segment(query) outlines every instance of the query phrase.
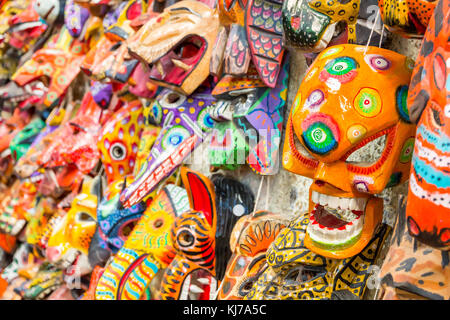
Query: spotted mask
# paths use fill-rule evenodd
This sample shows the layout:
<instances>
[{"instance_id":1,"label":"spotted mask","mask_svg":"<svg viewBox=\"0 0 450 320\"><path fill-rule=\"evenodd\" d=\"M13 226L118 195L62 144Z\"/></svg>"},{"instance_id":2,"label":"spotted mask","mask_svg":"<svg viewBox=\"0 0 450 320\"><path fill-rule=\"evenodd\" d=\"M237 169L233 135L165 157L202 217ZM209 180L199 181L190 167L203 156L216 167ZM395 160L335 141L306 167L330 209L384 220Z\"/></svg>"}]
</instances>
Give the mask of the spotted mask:
<instances>
[{"instance_id":1,"label":"spotted mask","mask_svg":"<svg viewBox=\"0 0 450 320\"><path fill-rule=\"evenodd\" d=\"M384 49L369 47L354 45L333 46L322 52L311 66L299 88L292 107L287 126L282 165L289 171L314 179L310 192L309 204L310 220L306 233L305 244L312 251L325 257L342 259L356 255L369 243L378 224L382 221L383 209L383 200L375 196L385 189L405 181L408 177L414 142L414 126L410 124L406 102L406 97L411 74L411 61L406 57Z\"/></svg>"},{"instance_id":2,"label":"spotted mask","mask_svg":"<svg viewBox=\"0 0 450 320\"><path fill-rule=\"evenodd\" d=\"M408 97L408 107L412 120L418 123L409 185L408 202L406 214L409 233L428 245L443 250L450 250L450 194L448 190L450 179L448 171L450 164L450 108L449 99L450 85L449 67L450 51L448 45L448 38L450 34L449 17L450 19L449 1L440 1L437 5L425 35L421 50L414 70Z\"/></svg>"},{"instance_id":3,"label":"spotted mask","mask_svg":"<svg viewBox=\"0 0 450 320\"><path fill-rule=\"evenodd\" d=\"M352 257L344 259L332 259L316 254L305 246L306 230L309 224L308 214L299 216L289 227L282 230L267 251L267 266L260 277L256 281L245 297L245 300L357 300L363 297L374 264L378 256L388 233L388 226L383 224L361 252Z\"/></svg>"},{"instance_id":4,"label":"spotted mask","mask_svg":"<svg viewBox=\"0 0 450 320\"><path fill-rule=\"evenodd\" d=\"M377 0L381 11L381 16L384 23L392 32L395 32L409 38L421 38L424 34L437 2L436 0Z\"/></svg>"}]
</instances>

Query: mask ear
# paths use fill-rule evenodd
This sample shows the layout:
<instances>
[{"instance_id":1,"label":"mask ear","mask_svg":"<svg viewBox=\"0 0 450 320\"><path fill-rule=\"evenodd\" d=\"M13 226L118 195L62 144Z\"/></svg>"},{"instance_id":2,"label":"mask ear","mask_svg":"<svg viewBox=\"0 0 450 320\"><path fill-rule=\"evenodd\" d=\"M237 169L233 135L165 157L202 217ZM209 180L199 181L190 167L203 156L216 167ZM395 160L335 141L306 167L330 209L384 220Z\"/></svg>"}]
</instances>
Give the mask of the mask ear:
<instances>
[{"instance_id":1,"label":"mask ear","mask_svg":"<svg viewBox=\"0 0 450 320\"><path fill-rule=\"evenodd\" d=\"M190 207L194 211L202 212L211 226L214 225L216 217L215 198L214 186L210 180L206 177L199 173L186 168L187 167L181 167L181 175L183 183L187 191L189 197Z\"/></svg>"}]
</instances>

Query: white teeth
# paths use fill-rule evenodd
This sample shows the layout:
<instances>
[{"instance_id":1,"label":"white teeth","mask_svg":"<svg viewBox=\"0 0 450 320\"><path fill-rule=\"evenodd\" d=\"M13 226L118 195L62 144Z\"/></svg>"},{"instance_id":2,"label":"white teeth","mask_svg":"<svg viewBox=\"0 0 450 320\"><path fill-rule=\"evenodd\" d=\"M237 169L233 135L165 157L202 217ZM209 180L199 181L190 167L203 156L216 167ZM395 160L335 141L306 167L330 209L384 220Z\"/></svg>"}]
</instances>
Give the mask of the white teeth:
<instances>
[{"instance_id":1,"label":"white teeth","mask_svg":"<svg viewBox=\"0 0 450 320\"><path fill-rule=\"evenodd\" d=\"M204 285L208 285L210 282L211 281L207 278L198 278L197 281L202 284Z\"/></svg>"},{"instance_id":2,"label":"white teeth","mask_svg":"<svg viewBox=\"0 0 450 320\"><path fill-rule=\"evenodd\" d=\"M185 279L185 281L184 281L180 296L180 300L186 300L188 299L188 295L191 279L191 275L188 275Z\"/></svg>"},{"instance_id":3,"label":"white teeth","mask_svg":"<svg viewBox=\"0 0 450 320\"><path fill-rule=\"evenodd\" d=\"M367 200L367 198L344 198L331 196L323 194L313 191L311 197L311 201L316 204L319 204L323 206L327 206L331 208L339 209L347 209L360 211L364 211Z\"/></svg>"},{"instance_id":4,"label":"white teeth","mask_svg":"<svg viewBox=\"0 0 450 320\"><path fill-rule=\"evenodd\" d=\"M176 66L184 70L184 71L188 71L190 70L190 66L186 64L179 60L173 59L171 59L171 60L175 66Z\"/></svg>"},{"instance_id":5,"label":"white teeth","mask_svg":"<svg viewBox=\"0 0 450 320\"><path fill-rule=\"evenodd\" d=\"M318 193L314 191L313 190L311 197L311 201L316 204L319 203L319 193Z\"/></svg>"},{"instance_id":6,"label":"white teeth","mask_svg":"<svg viewBox=\"0 0 450 320\"><path fill-rule=\"evenodd\" d=\"M194 293L203 293L204 291L204 290L194 284L193 283L190 287L190 291Z\"/></svg>"},{"instance_id":7,"label":"white teeth","mask_svg":"<svg viewBox=\"0 0 450 320\"><path fill-rule=\"evenodd\" d=\"M319 196L319 204L323 206L324 206L328 204L327 198L329 198L325 195L321 194Z\"/></svg>"}]
</instances>

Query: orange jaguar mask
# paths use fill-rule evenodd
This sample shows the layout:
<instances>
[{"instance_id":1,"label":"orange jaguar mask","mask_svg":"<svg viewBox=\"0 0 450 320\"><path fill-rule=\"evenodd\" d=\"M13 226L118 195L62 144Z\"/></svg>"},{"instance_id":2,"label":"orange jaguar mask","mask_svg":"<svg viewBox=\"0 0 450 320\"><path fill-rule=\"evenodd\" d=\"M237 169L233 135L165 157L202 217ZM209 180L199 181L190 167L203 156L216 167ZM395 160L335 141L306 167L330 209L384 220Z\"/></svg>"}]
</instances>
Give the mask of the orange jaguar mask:
<instances>
[{"instance_id":1,"label":"orange jaguar mask","mask_svg":"<svg viewBox=\"0 0 450 320\"><path fill-rule=\"evenodd\" d=\"M382 221L383 205L382 200L374 195L407 179L414 141L414 126L407 123L406 96L411 73L410 61L404 56L388 50L370 47L364 53L365 47L356 45L343 45L332 47L322 52L311 66L299 88L288 122L284 150L283 164L288 171L314 179L310 192L310 221L305 239L306 247L318 254L326 257L342 259L358 254L369 242L376 227Z\"/></svg>"}]
</instances>

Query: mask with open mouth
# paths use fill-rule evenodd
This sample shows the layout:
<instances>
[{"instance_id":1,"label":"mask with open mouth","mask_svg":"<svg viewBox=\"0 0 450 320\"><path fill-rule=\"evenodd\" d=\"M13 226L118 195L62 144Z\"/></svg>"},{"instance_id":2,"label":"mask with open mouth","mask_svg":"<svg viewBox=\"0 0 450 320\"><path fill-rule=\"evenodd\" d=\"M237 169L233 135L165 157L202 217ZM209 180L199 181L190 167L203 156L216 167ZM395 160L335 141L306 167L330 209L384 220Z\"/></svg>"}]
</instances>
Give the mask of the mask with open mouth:
<instances>
[{"instance_id":1,"label":"mask with open mouth","mask_svg":"<svg viewBox=\"0 0 450 320\"><path fill-rule=\"evenodd\" d=\"M8 44L13 47L21 51L21 52L25 52L31 48L32 46L45 31L47 28L47 24L41 20L39 15L35 10L33 5L34 1L32 1L26 10L10 18L9 23L10 28L8 30L9 35Z\"/></svg>"},{"instance_id":2,"label":"mask with open mouth","mask_svg":"<svg viewBox=\"0 0 450 320\"><path fill-rule=\"evenodd\" d=\"M77 38L81 35L86 23L90 16L89 10L78 5L72 0L68 0L66 4L65 11L64 22L65 20L65 25L72 37Z\"/></svg>"},{"instance_id":3,"label":"mask with open mouth","mask_svg":"<svg viewBox=\"0 0 450 320\"><path fill-rule=\"evenodd\" d=\"M31 91L39 97L44 106L52 108L59 105L65 96L68 88L79 72L81 63L88 48L85 43L76 39L72 38L66 28L62 28L55 43L49 42L47 47L41 49L34 53L30 60L26 61L15 73L11 79L27 91L27 85L30 85L32 89L37 86L36 82L41 82L40 91Z\"/></svg>"},{"instance_id":4,"label":"mask with open mouth","mask_svg":"<svg viewBox=\"0 0 450 320\"><path fill-rule=\"evenodd\" d=\"M284 0L269 1L267 0L249 0L246 7L246 15L245 19L247 32L247 39L250 49L252 60L261 78L268 87L275 87L282 65L284 50L282 39L283 28L282 27L282 7Z\"/></svg>"},{"instance_id":5,"label":"mask with open mouth","mask_svg":"<svg viewBox=\"0 0 450 320\"><path fill-rule=\"evenodd\" d=\"M446 282L450 276L450 272L449 255L448 251L442 251L422 243L410 235L407 228L408 222L405 214L407 198L403 196L399 202L399 211L391 242L380 272L381 286L377 299L386 300L448 300L450 297L450 291Z\"/></svg>"},{"instance_id":6,"label":"mask with open mouth","mask_svg":"<svg viewBox=\"0 0 450 320\"><path fill-rule=\"evenodd\" d=\"M217 11L198 1L185 0L166 8L163 13L145 23L129 42L128 47L131 55L139 59L143 64L151 69L150 79L158 85L167 87L186 95L192 94L207 78L209 74L209 66L212 54L213 45L219 31L219 20Z\"/></svg>"},{"instance_id":7,"label":"mask with open mouth","mask_svg":"<svg viewBox=\"0 0 450 320\"><path fill-rule=\"evenodd\" d=\"M130 234L124 245L106 268L98 283L95 295L97 300L136 300L141 299L156 273L169 265L175 255L172 241L170 237L170 231L176 217L189 209L189 203L185 189L171 184L166 186L155 198L145 211Z\"/></svg>"},{"instance_id":8,"label":"mask with open mouth","mask_svg":"<svg viewBox=\"0 0 450 320\"><path fill-rule=\"evenodd\" d=\"M10 147L11 153L16 163L28 150L41 131L45 128L45 123L42 119L38 117L32 121L26 126L11 140Z\"/></svg>"},{"instance_id":9,"label":"mask with open mouth","mask_svg":"<svg viewBox=\"0 0 450 320\"><path fill-rule=\"evenodd\" d=\"M64 217L54 226L53 231L48 240L46 251L46 256L49 262L61 269L66 269L72 266L76 267L79 274L82 275L89 273L91 270L88 260L88 255L89 245L97 226L97 206L101 188L100 189L101 177L97 176L96 178L84 180L81 192L74 199L70 209Z\"/></svg>"},{"instance_id":10,"label":"mask with open mouth","mask_svg":"<svg viewBox=\"0 0 450 320\"><path fill-rule=\"evenodd\" d=\"M188 193L191 210L183 213L176 218L171 231L171 235L176 255L164 273L161 291L161 300L208 300L215 296L217 282L223 279L227 262L232 254L229 241L232 230L239 217L250 214L254 207L254 196L249 188L237 181L221 175L214 175L211 180L197 172L182 167L181 176Z\"/></svg>"},{"instance_id":11,"label":"mask with open mouth","mask_svg":"<svg viewBox=\"0 0 450 320\"><path fill-rule=\"evenodd\" d=\"M449 96L450 88L450 67L447 62L450 58L448 39L450 35L450 26L449 22L450 14L450 1L440 1L437 5L425 36L413 74L408 99L408 108L413 122L418 122L410 177L407 209L406 213L409 232L419 240L430 246L443 250L450 250L450 194L448 190L450 179L448 171L450 164L450 150L447 146L450 141L450 100Z\"/></svg>"},{"instance_id":12,"label":"mask with open mouth","mask_svg":"<svg viewBox=\"0 0 450 320\"><path fill-rule=\"evenodd\" d=\"M245 216L238 220L231 234L230 245L233 254L228 263L226 271L221 288L218 296L218 300L241 300L245 297L265 268L266 260L266 252L269 246L275 239L281 230L288 225L288 221L279 215L264 211L260 211L252 215Z\"/></svg>"},{"instance_id":13,"label":"mask with open mouth","mask_svg":"<svg viewBox=\"0 0 450 320\"><path fill-rule=\"evenodd\" d=\"M193 95L186 96L171 90L165 89L161 92L153 103L151 109L151 117L154 123L162 127L160 133L155 142L145 163L140 169L133 183L126 188L121 194L120 200L125 207L132 206L140 201L157 187L159 183L170 176L180 166L182 162L200 142L204 140L206 132L212 128L212 120L209 114L209 109L215 102L212 96L209 88L199 88Z\"/></svg>"},{"instance_id":14,"label":"mask with open mouth","mask_svg":"<svg viewBox=\"0 0 450 320\"><path fill-rule=\"evenodd\" d=\"M309 224L308 214L304 214L292 222L290 226L282 230L267 251L267 266L260 277L256 281L251 289L245 297L245 300L357 300L363 297L369 278L372 272L371 268L377 260L384 242L389 232L389 227L383 224L377 231L374 236L362 251L352 257L344 259L332 259L321 256L308 249L305 245L306 230Z\"/></svg>"},{"instance_id":15,"label":"mask with open mouth","mask_svg":"<svg viewBox=\"0 0 450 320\"><path fill-rule=\"evenodd\" d=\"M379 17L374 27L375 21L379 11L377 4L377 0L340 0L331 2L322 0L286 0L283 5L283 21L284 37L286 42L286 46L306 52L319 52L331 45L348 43L366 45L366 44L378 46L380 42L383 25ZM368 40L373 27L373 32L369 41ZM387 38L386 31L383 39Z\"/></svg>"},{"instance_id":16,"label":"mask with open mouth","mask_svg":"<svg viewBox=\"0 0 450 320\"><path fill-rule=\"evenodd\" d=\"M24 269L36 264L38 260L34 257L32 253L32 249L31 245L26 243L22 243L17 249L14 253L12 261L7 267L2 270L0 277L9 283L10 283L15 279L19 277L19 270Z\"/></svg>"},{"instance_id":17,"label":"mask with open mouth","mask_svg":"<svg viewBox=\"0 0 450 320\"><path fill-rule=\"evenodd\" d=\"M278 78L278 82L275 88L267 88L258 78L256 72L245 77L231 79L226 76L219 82L213 92L218 100L210 114L215 120L209 149L209 160L212 166L230 169L235 169L246 162L255 173L265 175L272 175L277 173L279 168L279 145L283 128L284 107L287 99L287 92L289 64L286 60Z\"/></svg>"},{"instance_id":18,"label":"mask with open mouth","mask_svg":"<svg viewBox=\"0 0 450 320\"><path fill-rule=\"evenodd\" d=\"M380 6L381 18L390 31L401 34L403 36L409 38L422 38L424 34L437 2L436 0L378 0L379 8Z\"/></svg>"},{"instance_id":19,"label":"mask with open mouth","mask_svg":"<svg viewBox=\"0 0 450 320\"><path fill-rule=\"evenodd\" d=\"M1 199L0 206L0 231L13 236L17 236L22 230L26 224L25 216L19 214L19 212L14 210L19 201L19 197L18 197L21 184L19 180L16 180L12 186L5 192L5 196Z\"/></svg>"},{"instance_id":20,"label":"mask with open mouth","mask_svg":"<svg viewBox=\"0 0 450 320\"><path fill-rule=\"evenodd\" d=\"M283 154L283 165L288 171L314 179L310 192L310 221L305 240L306 247L325 257L342 259L356 255L368 244L383 216L383 200L373 195L381 193L385 188L399 184L408 178L414 140L414 126L410 124L406 104L406 97L411 74L411 61L406 57L391 51L369 46L366 53L364 46L346 44L329 48L322 52L311 66L302 83L295 98L287 124L285 144ZM366 83L370 76L370 88Z\"/></svg>"}]
</instances>

